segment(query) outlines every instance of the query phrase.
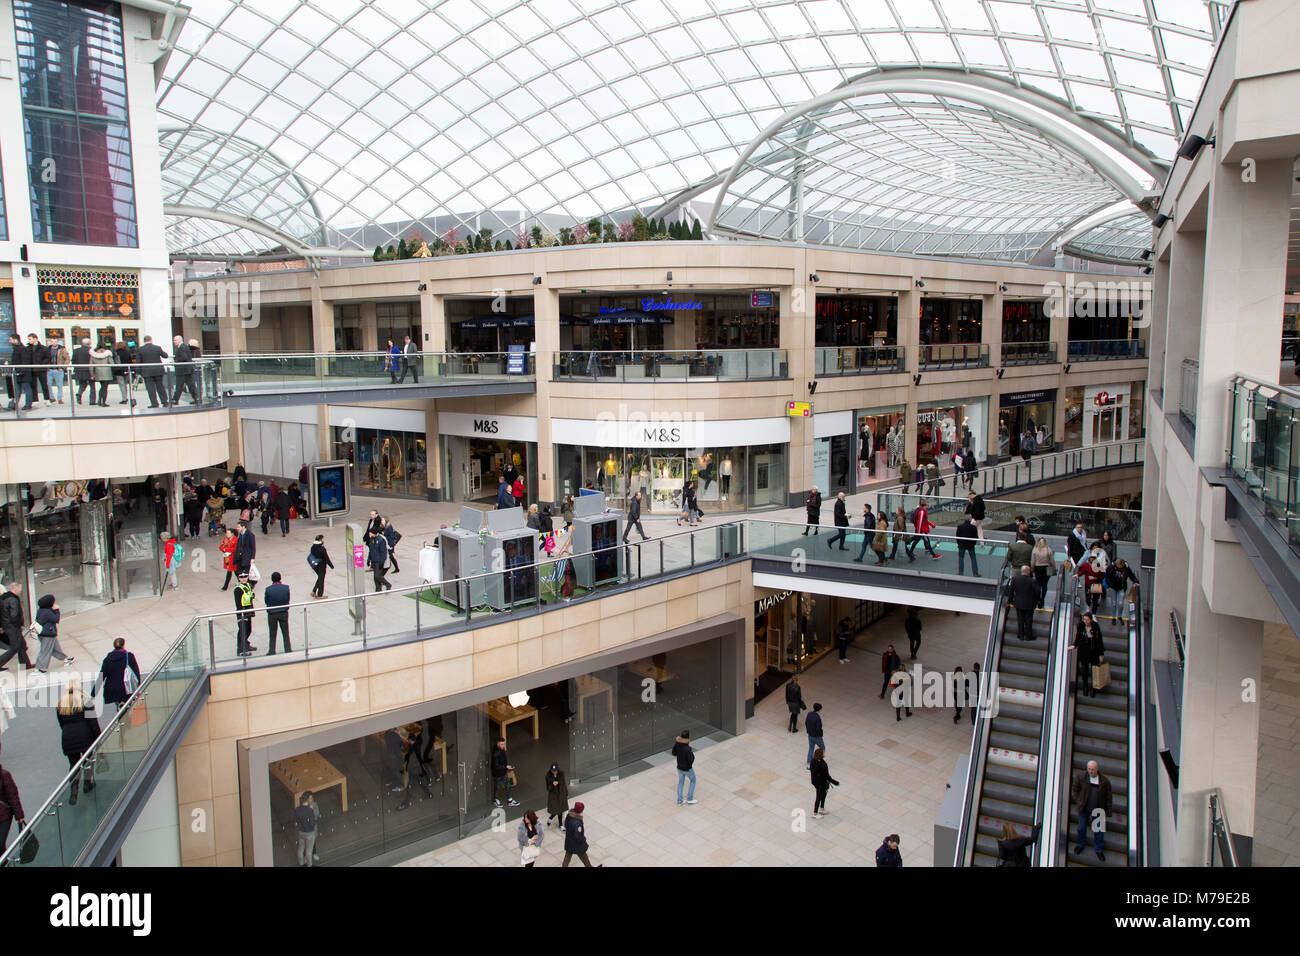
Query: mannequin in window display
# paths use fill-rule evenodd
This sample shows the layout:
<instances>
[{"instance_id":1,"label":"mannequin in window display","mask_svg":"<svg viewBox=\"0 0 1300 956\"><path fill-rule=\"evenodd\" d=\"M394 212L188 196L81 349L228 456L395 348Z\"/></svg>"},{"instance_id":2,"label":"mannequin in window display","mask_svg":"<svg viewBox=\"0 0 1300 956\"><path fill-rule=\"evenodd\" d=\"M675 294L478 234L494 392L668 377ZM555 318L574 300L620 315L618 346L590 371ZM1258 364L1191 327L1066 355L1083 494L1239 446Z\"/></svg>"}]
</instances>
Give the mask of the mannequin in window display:
<instances>
[{"instance_id":1,"label":"mannequin in window display","mask_svg":"<svg viewBox=\"0 0 1300 956\"><path fill-rule=\"evenodd\" d=\"M859 437L859 463L871 474L873 463L872 455L873 449L873 435L869 424L862 422Z\"/></svg>"},{"instance_id":2,"label":"mannequin in window display","mask_svg":"<svg viewBox=\"0 0 1300 956\"><path fill-rule=\"evenodd\" d=\"M800 596L800 627L801 641L803 649L802 656L809 656L816 650L816 630L813 618L813 613L815 606L815 599L806 593Z\"/></svg>"},{"instance_id":3,"label":"mannequin in window display","mask_svg":"<svg viewBox=\"0 0 1300 956\"><path fill-rule=\"evenodd\" d=\"M696 465L699 479L703 482L701 494L707 494L710 485L714 479L713 457L711 453L705 453L697 458Z\"/></svg>"},{"instance_id":4,"label":"mannequin in window display","mask_svg":"<svg viewBox=\"0 0 1300 956\"><path fill-rule=\"evenodd\" d=\"M730 458L727 458L722 461L720 468L720 490L724 501L729 493L732 473L732 463Z\"/></svg>"},{"instance_id":5,"label":"mannequin in window display","mask_svg":"<svg viewBox=\"0 0 1300 956\"><path fill-rule=\"evenodd\" d=\"M942 419L941 427L942 443L940 449L940 454L944 453L945 449L950 455L955 447L956 441L956 424L951 415L947 415Z\"/></svg>"}]
</instances>

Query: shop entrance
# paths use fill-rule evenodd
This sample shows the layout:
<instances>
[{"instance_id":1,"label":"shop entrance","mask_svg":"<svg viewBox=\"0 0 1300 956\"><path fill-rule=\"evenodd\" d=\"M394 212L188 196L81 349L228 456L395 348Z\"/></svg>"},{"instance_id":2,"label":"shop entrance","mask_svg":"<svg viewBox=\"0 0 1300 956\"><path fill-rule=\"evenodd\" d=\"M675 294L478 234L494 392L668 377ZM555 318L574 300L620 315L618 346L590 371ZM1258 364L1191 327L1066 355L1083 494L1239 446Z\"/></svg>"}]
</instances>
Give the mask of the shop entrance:
<instances>
[{"instance_id":1,"label":"shop entrance","mask_svg":"<svg viewBox=\"0 0 1300 956\"><path fill-rule=\"evenodd\" d=\"M37 601L46 594L53 595L61 612L66 615L111 603L114 599L109 542L108 508L106 501L80 502L73 497L65 497L51 485L45 495L32 501L31 508L25 516L28 592L33 598L33 612Z\"/></svg>"},{"instance_id":2,"label":"shop entrance","mask_svg":"<svg viewBox=\"0 0 1300 956\"><path fill-rule=\"evenodd\" d=\"M1127 384L1108 388L1087 389L1085 393L1083 438L1085 446L1122 440L1128 437L1128 422L1130 389Z\"/></svg>"},{"instance_id":3,"label":"shop entrance","mask_svg":"<svg viewBox=\"0 0 1300 956\"><path fill-rule=\"evenodd\" d=\"M523 478L526 499L535 499L536 472L534 443L456 436L445 436L447 479L445 486L450 490L450 501L496 504L499 479L505 477L509 485L517 475Z\"/></svg>"}]
</instances>

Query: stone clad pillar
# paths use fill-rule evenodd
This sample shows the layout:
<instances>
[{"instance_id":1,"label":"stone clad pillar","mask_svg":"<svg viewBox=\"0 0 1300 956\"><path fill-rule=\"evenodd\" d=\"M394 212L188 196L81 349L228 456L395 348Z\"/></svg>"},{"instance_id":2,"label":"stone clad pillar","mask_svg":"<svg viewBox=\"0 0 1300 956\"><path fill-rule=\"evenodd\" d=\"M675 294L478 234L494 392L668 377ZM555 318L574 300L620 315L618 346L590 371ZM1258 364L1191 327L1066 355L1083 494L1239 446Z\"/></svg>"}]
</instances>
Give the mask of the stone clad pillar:
<instances>
[{"instance_id":1,"label":"stone clad pillar","mask_svg":"<svg viewBox=\"0 0 1300 956\"><path fill-rule=\"evenodd\" d=\"M534 357L536 370L536 407L538 414L537 468L538 487L529 491L529 501L556 503L559 498L560 484L555 473L556 459L551 437L550 414L542 414L542 410L550 408L551 377L550 365L560 346L560 299L558 291L548 287L545 273L542 284L533 286L536 352Z\"/></svg>"}]
</instances>

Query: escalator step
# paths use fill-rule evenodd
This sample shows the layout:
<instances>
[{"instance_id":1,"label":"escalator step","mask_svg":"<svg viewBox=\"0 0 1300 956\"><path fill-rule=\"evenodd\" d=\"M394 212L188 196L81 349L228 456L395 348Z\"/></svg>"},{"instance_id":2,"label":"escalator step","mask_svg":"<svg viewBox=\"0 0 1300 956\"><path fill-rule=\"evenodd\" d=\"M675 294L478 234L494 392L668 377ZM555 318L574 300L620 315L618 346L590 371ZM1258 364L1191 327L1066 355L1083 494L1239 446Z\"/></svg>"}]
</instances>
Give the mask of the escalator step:
<instances>
[{"instance_id":1,"label":"escalator step","mask_svg":"<svg viewBox=\"0 0 1300 956\"><path fill-rule=\"evenodd\" d=\"M1094 753L1088 753L1081 749L1076 742L1072 756L1072 768L1077 771L1085 770L1088 760L1096 760L1100 769L1111 781L1113 789L1118 790L1119 781L1123 779L1125 788L1127 784L1128 763L1126 758L1120 759Z\"/></svg>"},{"instance_id":2,"label":"escalator step","mask_svg":"<svg viewBox=\"0 0 1300 956\"><path fill-rule=\"evenodd\" d=\"M1076 738L1093 738L1113 741L1127 745L1128 731L1127 722L1104 723L1079 719L1077 714L1074 729Z\"/></svg>"},{"instance_id":3,"label":"escalator step","mask_svg":"<svg viewBox=\"0 0 1300 956\"><path fill-rule=\"evenodd\" d=\"M1040 742L1039 738L1010 733L1005 733L994 730L989 736L990 747L1030 755L1037 756L1040 749Z\"/></svg>"},{"instance_id":4,"label":"escalator step","mask_svg":"<svg viewBox=\"0 0 1300 956\"><path fill-rule=\"evenodd\" d=\"M980 809L980 815L1024 825L1033 826L1033 804L1024 805L1006 802L993 799L982 799Z\"/></svg>"},{"instance_id":5,"label":"escalator step","mask_svg":"<svg viewBox=\"0 0 1300 956\"><path fill-rule=\"evenodd\" d=\"M985 769L985 780L995 780L1031 790L1036 788L1037 781L1036 772L1001 763L987 762Z\"/></svg>"},{"instance_id":6,"label":"escalator step","mask_svg":"<svg viewBox=\"0 0 1300 956\"><path fill-rule=\"evenodd\" d=\"M1018 719L1005 714L1005 712L999 712L992 722L992 728L994 732L999 733L1017 734L1032 739L1039 739L1041 735L1042 723L1040 714L1038 719L1032 720Z\"/></svg>"},{"instance_id":7,"label":"escalator step","mask_svg":"<svg viewBox=\"0 0 1300 956\"><path fill-rule=\"evenodd\" d=\"M1000 684L1018 689L1032 691L1042 694L1045 689L1045 679L1041 676L1036 677L1010 673L1001 673L999 679Z\"/></svg>"}]
</instances>

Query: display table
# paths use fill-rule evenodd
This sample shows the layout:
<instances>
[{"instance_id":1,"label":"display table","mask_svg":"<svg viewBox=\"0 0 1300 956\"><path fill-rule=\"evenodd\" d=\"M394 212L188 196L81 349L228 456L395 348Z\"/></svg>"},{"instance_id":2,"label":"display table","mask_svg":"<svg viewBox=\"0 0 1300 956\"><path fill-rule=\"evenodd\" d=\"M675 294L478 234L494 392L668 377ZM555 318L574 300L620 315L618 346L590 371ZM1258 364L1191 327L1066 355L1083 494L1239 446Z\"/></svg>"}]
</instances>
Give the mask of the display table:
<instances>
[{"instance_id":1,"label":"display table","mask_svg":"<svg viewBox=\"0 0 1300 956\"><path fill-rule=\"evenodd\" d=\"M518 708L511 706L507 698L500 698L489 702L485 705L479 705L479 709L487 714L490 721L498 725L500 732L499 736L505 739L507 727L511 724L517 722L531 720L533 740L537 740L540 736L539 725L539 713L537 708L527 705Z\"/></svg>"},{"instance_id":2,"label":"display table","mask_svg":"<svg viewBox=\"0 0 1300 956\"><path fill-rule=\"evenodd\" d=\"M295 808L299 805L301 795L309 790L315 793L336 786L341 788L341 804L343 812L348 811L347 781L344 775L316 751L268 764L271 774L291 792Z\"/></svg>"},{"instance_id":3,"label":"display table","mask_svg":"<svg viewBox=\"0 0 1300 956\"><path fill-rule=\"evenodd\" d=\"M648 659L639 659L624 666L628 671L644 678L652 679L658 684L664 683L675 678L676 675L664 667L658 666Z\"/></svg>"},{"instance_id":4,"label":"display table","mask_svg":"<svg viewBox=\"0 0 1300 956\"><path fill-rule=\"evenodd\" d=\"M590 698L599 696L603 694L608 695L608 702L611 713L614 707L612 690L612 686L607 682L591 675L583 675L576 678L578 706L578 720L580 724L585 722L585 702Z\"/></svg>"}]
</instances>

